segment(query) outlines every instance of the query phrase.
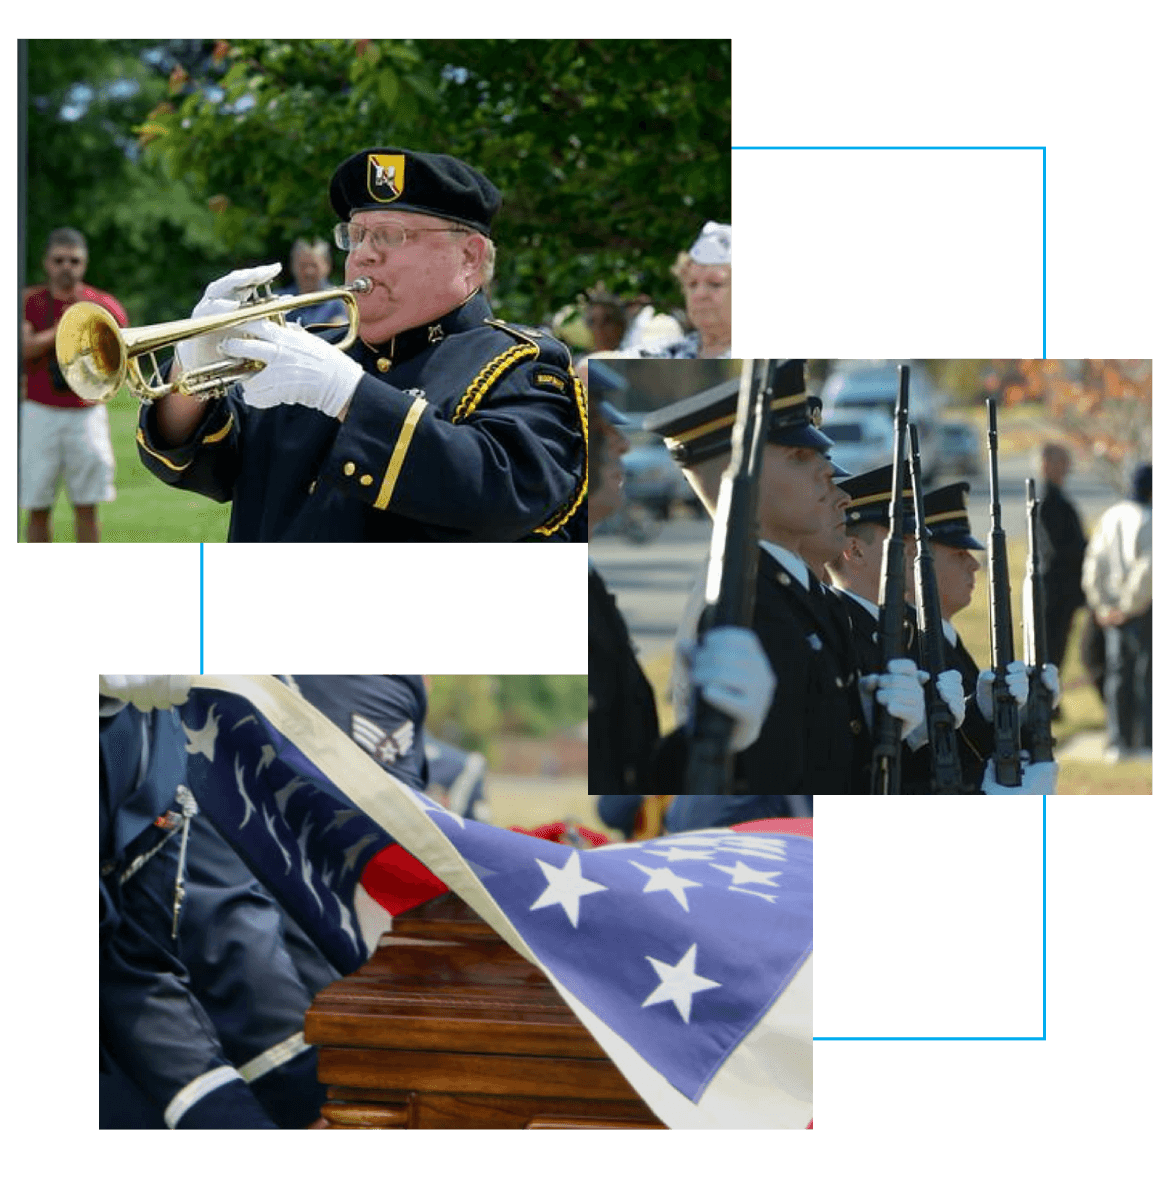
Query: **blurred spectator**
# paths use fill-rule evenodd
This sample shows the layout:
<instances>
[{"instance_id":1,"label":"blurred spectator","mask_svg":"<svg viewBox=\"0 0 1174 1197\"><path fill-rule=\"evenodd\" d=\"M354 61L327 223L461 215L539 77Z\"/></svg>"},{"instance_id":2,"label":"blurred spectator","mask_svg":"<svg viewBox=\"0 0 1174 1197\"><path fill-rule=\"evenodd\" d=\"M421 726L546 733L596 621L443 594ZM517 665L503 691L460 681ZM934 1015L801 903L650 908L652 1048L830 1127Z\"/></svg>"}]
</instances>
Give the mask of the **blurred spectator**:
<instances>
[{"instance_id":1,"label":"blurred spectator","mask_svg":"<svg viewBox=\"0 0 1174 1197\"><path fill-rule=\"evenodd\" d=\"M629 355L643 349L657 349L663 345L678 341L684 336L684 331L678 320L668 313L657 312L649 295L639 295L627 301L626 308L627 325L625 335L619 349L621 355Z\"/></svg>"},{"instance_id":2,"label":"blurred spectator","mask_svg":"<svg viewBox=\"0 0 1174 1197\"><path fill-rule=\"evenodd\" d=\"M294 283L282 289L278 294L287 295L308 294L333 287L330 277L332 264L329 244L323 239L308 240L300 237L293 243L290 259L290 271L294 278ZM291 312L288 318L302 326L347 324L347 310L343 300L335 298Z\"/></svg>"},{"instance_id":3,"label":"blurred spectator","mask_svg":"<svg viewBox=\"0 0 1174 1197\"><path fill-rule=\"evenodd\" d=\"M590 295L585 319L592 338L591 352L611 351L619 349L627 330L628 318L626 305L617 297L600 290Z\"/></svg>"},{"instance_id":4,"label":"blurred spectator","mask_svg":"<svg viewBox=\"0 0 1174 1197\"><path fill-rule=\"evenodd\" d=\"M1087 542L1077 510L1062 489L1071 468L1071 459L1067 449L1057 443L1043 445L1040 455L1040 473L1045 484L1039 506L1040 552L1044 587L1046 632L1049 659L1060 668L1063 662L1073 617L1085 603L1081 581L1082 565Z\"/></svg>"},{"instance_id":5,"label":"blurred spectator","mask_svg":"<svg viewBox=\"0 0 1174 1197\"><path fill-rule=\"evenodd\" d=\"M644 349L643 356L683 358L726 358L730 357L732 295L731 272L731 226L710 221L706 223L690 250L680 255L673 269L683 291L687 314L693 330L681 339L657 349Z\"/></svg>"}]
</instances>

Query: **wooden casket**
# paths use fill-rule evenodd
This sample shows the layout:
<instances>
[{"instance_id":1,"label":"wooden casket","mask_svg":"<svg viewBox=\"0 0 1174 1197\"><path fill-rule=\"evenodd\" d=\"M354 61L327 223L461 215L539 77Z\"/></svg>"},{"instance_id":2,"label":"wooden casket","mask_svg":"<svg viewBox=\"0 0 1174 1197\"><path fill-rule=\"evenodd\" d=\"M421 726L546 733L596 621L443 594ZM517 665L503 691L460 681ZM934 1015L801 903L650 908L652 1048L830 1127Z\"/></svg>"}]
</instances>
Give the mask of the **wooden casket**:
<instances>
[{"instance_id":1,"label":"wooden casket","mask_svg":"<svg viewBox=\"0 0 1174 1197\"><path fill-rule=\"evenodd\" d=\"M459 898L447 893L398 918L369 961L360 970L321 991L307 1013L305 1039L319 1048L319 1078L329 1089L322 1115L331 1128L654 1128L663 1126L574 1015L543 974L509 946Z\"/></svg>"}]
</instances>

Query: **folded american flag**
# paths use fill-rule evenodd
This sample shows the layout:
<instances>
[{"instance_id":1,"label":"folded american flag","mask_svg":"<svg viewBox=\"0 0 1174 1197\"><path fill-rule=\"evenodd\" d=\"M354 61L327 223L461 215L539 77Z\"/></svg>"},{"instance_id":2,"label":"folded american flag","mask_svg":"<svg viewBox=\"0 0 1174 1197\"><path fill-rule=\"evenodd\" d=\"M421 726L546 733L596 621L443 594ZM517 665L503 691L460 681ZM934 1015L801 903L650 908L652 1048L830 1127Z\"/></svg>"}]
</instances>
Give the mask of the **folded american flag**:
<instances>
[{"instance_id":1,"label":"folded american flag","mask_svg":"<svg viewBox=\"0 0 1174 1197\"><path fill-rule=\"evenodd\" d=\"M261 877L321 944L332 944L332 959L365 958L365 945L352 932L354 890L365 864L395 842L473 907L511 946L538 965L660 1119L673 1127L806 1127L811 1119L812 843L808 836L722 829L584 850L463 819L396 781L318 712L272 677L203 677L184 710L184 723L198 732L191 759L211 790L223 793L228 815L217 819ZM228 736L227 719L236 733L256 727L258 742L243 750ZM201 752L200 743L222 744L223 759ZM206 728L216 713L219 741Z\"/></svg>"}]
</instances>

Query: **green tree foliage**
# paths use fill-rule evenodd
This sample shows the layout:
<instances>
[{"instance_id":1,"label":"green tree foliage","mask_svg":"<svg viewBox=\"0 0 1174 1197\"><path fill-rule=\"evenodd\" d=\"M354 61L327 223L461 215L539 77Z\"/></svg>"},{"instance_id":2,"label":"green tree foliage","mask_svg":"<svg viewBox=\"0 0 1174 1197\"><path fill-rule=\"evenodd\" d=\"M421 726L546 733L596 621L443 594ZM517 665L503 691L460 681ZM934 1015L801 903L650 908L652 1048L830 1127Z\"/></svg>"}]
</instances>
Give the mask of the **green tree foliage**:
<instances>
[{"instance_id":1,"label":"green tree foliage","mask_svg":"<svg viewBox=\"0 0 1174 1197\"><path fill-rule=\"evenodd\" d=\"M87 281L122 299L135 323L186 315L206 282L234 264L215 228L214 215L181 178L170 178L142 155L136 131L147 113L167 96L170 74L183 54L196 64L201 44L55 40L29 42L24 45L24 106L26 143L24 257L26 283L43 280L42 261L48 232L62 226L79 228L91 247Z\"/></svg>"},{"instance_id":2,"label":"green tree foliage","mask_svg":"<svg viewBox=\"0 0 1174 1197\"><path fill-rule=\"evenodd\" d=\"M669 267L707 219L730 219L730 45L723 41L256 41L29 43L29 100L39 114L35 136L30 116L29 195L64 194L51 177L83 131L102 147L67 162L76 175L59 210L86 214L118 276L136 279L130 255L117 254L117 238L136 230L142 268L158 272L151 320L183 314L222 265L284 259L295 236L325 235L336 219L327 201L328 178L341 160L364 146L384 144L451 153L480 167L502 190L506 203L494 229L500 251L494 303L508 318L539 323L597 282L620 293L648 292L663 307L679 299ZM81 81L93 96L83 117L64 118L61 107ZM78 185L99 205L72 202Z\"/></svg>"}]
</instances>

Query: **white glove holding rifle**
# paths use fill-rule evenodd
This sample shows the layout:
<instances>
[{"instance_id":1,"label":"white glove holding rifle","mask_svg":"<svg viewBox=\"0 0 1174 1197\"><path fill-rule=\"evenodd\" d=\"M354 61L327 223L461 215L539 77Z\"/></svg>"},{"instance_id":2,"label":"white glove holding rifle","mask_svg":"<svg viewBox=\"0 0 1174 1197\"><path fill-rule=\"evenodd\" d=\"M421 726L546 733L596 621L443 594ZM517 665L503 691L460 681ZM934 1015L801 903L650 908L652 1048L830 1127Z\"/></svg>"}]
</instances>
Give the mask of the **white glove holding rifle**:
<instances>
[{"instance_id":1,"label":"white glove holding rifle","mask_svg":"<svg viewBox=\"0 0 1174 1197\"><path fill-rule=\"evenodd\" d=\"M711 629L704 634L699 644L688 650L691 680L707 703L733 720L730 747L735 752L743 751L757 740L770 707L775 688L775 677L756 635L748 629L732 626L722 626Z\"/></svg>"},{"instance_id":2,"label":"white glove holding rifle","mask_svg":"<svg viewBox=\"0 0 1174 1197\"><path fill-rule=\"evenodd\" d=\"M866 717L871 728L874 722L874 697L901 725L901 739L908 739L924 728L926 713L923 686L928 677L911 659L898 658L888 662L888 671L883 674L872 674L862 677L859 683Z\"/></svg>"},{"instance_id":3,"label":"white glove holding rifle","mask_svg":"<svg viewBox=\"0 0 1174 1197\"><path fill-rule=\"evenodd\" d=\"M993 759L988 759L981 787L982 793L990 795L1035 795L1054 794L1058 778L1059 763L1054 761L1031 763L1028 752L1021 752L1022 781L1018 787L1005 787L998 784L995 778L995 767Z\"/></svg>"},{"instance_id":4,"label":"white glove holding rifle","mask_svg":"<svg viewBox=\"0 0 1174 1197\"><path fill-rule=\"evenodd\" d=\"M955 728L961 727L965 714L965 699L961 674L956 670L944 670L937 678L937 689L938 693L949 709ZM917 751L929 743L929 736L927 719L924 712L921 722L903 738L912 751ZM929 678L927 672L919 671L918 676L923 685L928 684Z\"/></svg>"},{"instance_id":5,"label":"white glove holding rifle","mask_svg":"<svg viewBox=\"0 0 1174 1197\"><path fill-rule=\"evenodd\" d=\"M1019 661L1011 661L1006 668L1006 681L1010 692L1018 707L1022 708L1028 699L1029 683L1026 663ZM984 670L978 676L976 688L976 699L980 712L988 722L993 722L993 689L995 674L992 670Z\"/></svg>"}]
</instances>

